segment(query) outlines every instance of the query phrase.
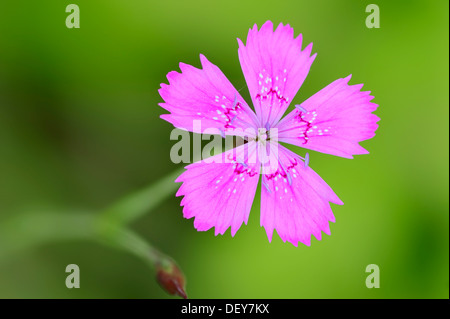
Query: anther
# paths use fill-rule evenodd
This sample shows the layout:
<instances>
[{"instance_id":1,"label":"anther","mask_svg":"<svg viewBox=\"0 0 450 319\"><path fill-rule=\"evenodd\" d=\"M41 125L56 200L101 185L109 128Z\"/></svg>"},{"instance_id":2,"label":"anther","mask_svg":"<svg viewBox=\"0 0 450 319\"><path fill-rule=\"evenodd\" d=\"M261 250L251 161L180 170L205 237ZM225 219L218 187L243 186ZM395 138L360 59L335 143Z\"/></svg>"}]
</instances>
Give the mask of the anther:
<instances>
[{"instance_id":1,"label":"anther","mask_svg":"<svg viewBox=\"0 0 450 319\"><path fill-rule=\"evenodd\" d=\"M239 158L237 158L237 162L243 166L246 167L248 167L248 165Z\"/></svg>"},{"instance_id":2,"label":"anther","mask_svg":"<svg viewBox=\"0 0 450 319\"><path fill-rule=\"evenodd\" d=\"M295 107L304 113L307 113L307 110L300 105L295 105Z\"/></svg>"},{"instance_id":3,"label":"anther","mask_svg":"<svg viewBox=\"0 0 450 319\"><path fill-rule=\"evenodd\" d=\"M289 172L286 172L287 177L289 185L292 186L292 180L291 176Z\"/></svg>"},{"instance_id":4,"label":"anther","mask_svg":"<svg viewBox=\"0 0 450 319\"><path fill-rule=\"evenodd\" d=\"M309 164L309 153L306 153L304 161L304 165L306 169L307 168Z\"/></svg>"}]
</instances>

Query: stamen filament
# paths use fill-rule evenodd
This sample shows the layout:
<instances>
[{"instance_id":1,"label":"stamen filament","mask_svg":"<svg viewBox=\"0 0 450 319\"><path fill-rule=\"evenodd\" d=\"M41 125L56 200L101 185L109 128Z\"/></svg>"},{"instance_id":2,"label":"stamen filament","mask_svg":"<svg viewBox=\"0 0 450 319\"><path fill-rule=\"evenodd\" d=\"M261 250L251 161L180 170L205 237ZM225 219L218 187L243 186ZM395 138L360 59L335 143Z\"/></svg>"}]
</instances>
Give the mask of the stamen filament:
<instances>
[{"instance_id":1,"label":"stamen filament","mask_svg":"<svg viewBox=\"0 0 450 319\"><path fill-rule=\"evenodd\" d=\"M264 180L263 178L262 180L262 184L266 189L270 194L271 192L271 191L269 187Z\"/></svg>"}]
</instances>

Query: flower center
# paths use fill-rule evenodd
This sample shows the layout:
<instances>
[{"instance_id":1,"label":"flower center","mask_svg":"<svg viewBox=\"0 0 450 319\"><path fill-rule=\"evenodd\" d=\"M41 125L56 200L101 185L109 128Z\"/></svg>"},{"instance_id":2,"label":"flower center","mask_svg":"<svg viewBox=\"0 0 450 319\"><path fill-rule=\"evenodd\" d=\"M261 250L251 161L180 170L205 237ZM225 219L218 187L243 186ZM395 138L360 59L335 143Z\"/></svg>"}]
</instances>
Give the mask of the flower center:
<instances>
[{"instance_id":1,"label":"flower center","mask_svg":"<svg viewBox=\"0 0 450 319\"><path fill-rule=\"evenodd\" d=\"M269 141L270 139L269 130L265 128L259 128L258 131L258 133L256 138L256 142L260 141L261 142Z\"/></svg>"}]
</instances>

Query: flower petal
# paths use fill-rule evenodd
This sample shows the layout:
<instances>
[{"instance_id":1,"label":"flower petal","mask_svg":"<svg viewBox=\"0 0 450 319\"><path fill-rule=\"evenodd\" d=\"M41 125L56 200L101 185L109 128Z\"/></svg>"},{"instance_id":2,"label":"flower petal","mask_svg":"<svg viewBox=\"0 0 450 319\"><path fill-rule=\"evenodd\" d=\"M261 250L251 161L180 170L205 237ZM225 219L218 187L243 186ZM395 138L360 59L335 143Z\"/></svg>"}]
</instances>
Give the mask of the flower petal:
<instances>
[{"instance_id":1,"label":"flower petal","mask_svg":"<svg viewBox=\"0 0 450 319\"><path fill-rule=\"evenodd\" d=\"M280 121L278 125L279 141L288 143L317 151L347 158L352 158L352 155L367 154L368 152L358 144L358 142L372 138L378 126L376 122L380 119L372 113L379 105L370 102L374 97L370 95L370 91L361 92L362 84L354 85L348 85L351 76L337 80L330 84L307 100Z\"/></svg>"},{"instance_id":2,"label":"flower petal","mask_svg":"<svg viewBox=\"0 0 450 319\"><path fill-rule=\"evenodd\" d=\"M302 159L294 153L279 145L279 169L275 173L262 175L262 180L268 187L262 187L261 202L261 224L265 229L270 242L272 238L274 228L282 240L291 242L295 247L300 242L306 245L310 245L312 234L321 241L321 230L330 235L329 221L334 222L335 218L331 210L329 202L342 205L342 201L337 197L333 191L310 167L303 165Z\"/></svg>"},{"instance_id":3,"label":"flower petal","mask_svg":"<svg viewBox=\"0 0 450 319\"><path fill-rule=\"evenodd\" d=\"M272 127L281 118L305 79L316 54L311 57L312 44L308 45L302 52L302 34L295 38L293 36L293 28L287 25L280 24L274 32L272 21L267 21L258 32L257 25L249 30L246 46L238 39L239 47L238 51L240 62L258 118L260 127L265 127L267 123Z\"/></svg>"},{"instance_id":4,"label":"flower petal","mask_svg":"<svg viewBox=\"0 0 450 319\"><path fill-rule=\"evenodd\" d=\"M209 62L202 54L200 57L203 69L198 69L190 65L180 63L181 73L173 71L168 73L167 77L170 85L162 83L159 92L165 103L160 103L159 105L172 113L161 115L161 117L178 128L197 133L204 132L192 121L200 119L202 128L217 129L216 134L228 133L237 128L241 128L244 130L250 127L254 127L256 117L254 113L237 91L218 67Z\"/></svg>"},{"instance_id":5,"label":"flower petal","mask_svg":"<svg viewBox=\"0 0 450 319\"><path fill-rule=\"evenodd\" d=\"M259 179L260 165L256 157L256 142L250 142L226 152L187 166L185 171L175 182L183 182L176 196L185 195L180 205L184 206L183 213L185 219L195 217L194 226L198 231L206 231L215 226L215 234L224 234L230 226L233 237L244 221L247 225L247 222Z\"/></svg>"}]
</instances>

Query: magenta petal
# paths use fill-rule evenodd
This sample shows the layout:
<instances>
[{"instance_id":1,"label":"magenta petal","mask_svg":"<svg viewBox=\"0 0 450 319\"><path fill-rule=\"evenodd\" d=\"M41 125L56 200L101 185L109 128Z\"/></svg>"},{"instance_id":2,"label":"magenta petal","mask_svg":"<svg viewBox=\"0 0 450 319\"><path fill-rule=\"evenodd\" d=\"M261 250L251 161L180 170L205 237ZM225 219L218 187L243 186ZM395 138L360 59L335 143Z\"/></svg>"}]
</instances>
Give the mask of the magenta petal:
<instances>
[{"instance_id":1,"label":"magenta petal","mask_svg":"<svg viewBox=\"0 0 450 319\"><path fill-rule=\"evenodd\" d=\"M261 224L265 229L270 242L272 238L274 228L282 240L288 241L297 247L299 242L309 246L312 234L320 241L322 231L329 235L330 233L329 222L335 221L329 202L337 204L343 204L333 191L309 166L305 167L299 157L280 145L279 154L280 168L275 174L263 175L262 179L268 185L269 191L262 187L261 202ZM289 183L289 175L291 180Z\"/></svg>"},{"instance_id":2,"label":"magenta petal","mask_svg":"<svg viewBox=\"0 0 450 319\"><path fill-rule=\"evenodd\" d=\"M237 91L228 80L218 67L209 62L202 54L200 57L203 69L198 69L190 65L180 63L181 73L173 71L168 73L167 77L169 85L162 83L159 92L165 103L158 104L171 113L169 114L164 114L160 117L176 126L175 127L197 133L202 133L205 128L212 129L217 129L217 134L227 134L229 130L237 128L247 129L249 127L254 127L256 116ZM194 125L194 120L201 121L201 130L198 125Z\"/></svg>"},{"instance_id":3,"label":"magenta petal","mask_svg":"<svg viewBox=\"0 0 450 319\"><path fill-rule=\"evenodd\" d=\"M271 127L280 119L307 76L315 55L311 57L312 43L302 50L302 36L294 37L293 28L287 25L280 24L274 32L272 22L268 21L258 30L256 25L249 31L246 46L238 38L239 46L238 52L241 65L257 115L260 120L260 127L265 127L267 122Z\"/></svg>"},{"instance_id":4,"label":"magenta petal","mask_svg":"<svg viewBox=\"0 0 450 319\"><path fill-rule=\"evenodd\" d=\"M215 234L224 234L231 226L231 236L235 235L243 222L247 223L260 175L262 175L261 200L261 224L265 229L270 242L275 229L282 240L297 246L299 242L310 246L312 234L320 241L323 233L330 234L329 222L336 221L329 203L344 204L321 177L310 168L308 153L302 158L279 144L285 142L321 152L349 158L354 155L368 153L358 142L374 137L379 118L372 113L379 106L371 102L373 98L369 92L361 92L362 85L348 85L350 77L338 79L295 108L290 114L280 120L306 77L316 54L311 56L312 43L302 49L302 36L294 37L294 30L288 25L280 24L274 32L272 22L268 21L259 29L256 25L249 31L245 46L239 38L239 58L256 113L246 103L220 70L201 55L202 70L180 63L181 73L171 71L167 76L169 84L162 84L159 92L164 101L159 105L171 113L160 116L178 128L198 133L219 134L223 137L230 134L247 136L246 144L224 153L187 166L185 172L176 180L183 183L177 192L177 196L184 196L181 202L184 218L194 218L194 227L201 232L215 227Z\"/></svg>"},{"instance_id":5,"label":"magenta petal","mask_svg":"<svg viewBox=\"0 0 450 319\"><path fill-rule=\"evenodd\" d=\"M184 218L190 218L195 217L194 226L198 231L206 231L215 226L215 234L224 234L230 226L233 237L243 222L247 223L250 211L255 194L259 178L260 166L257 162L255 153L256 143L250 142L239 147L207 159L187 166L185 171L175 182L183 182L176 196L184 195L182 202Z\"/></svg>"},{"instance_id":6,"label":"magenta petal","mask_svg":"<svg viewBox=\"0 0 450 319\"><path fill-rule=\"evenodd\" d=\"M278 124L279 141L301 146L308 149L352 159L352 155L367 154L368 152L358 144L358 142L372 138L378 126L379 117L371 113L376 110L378 105L370 102L373 98L368 91L360 91L363 85L348 85L351 76L336 80L301 104L306 113L297 107Z\"/></svg>"}]
</instances>

